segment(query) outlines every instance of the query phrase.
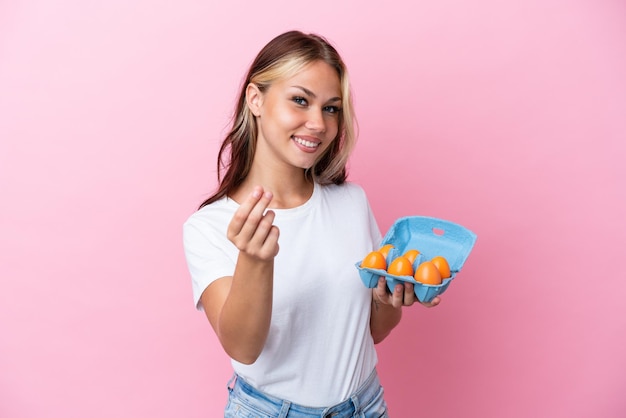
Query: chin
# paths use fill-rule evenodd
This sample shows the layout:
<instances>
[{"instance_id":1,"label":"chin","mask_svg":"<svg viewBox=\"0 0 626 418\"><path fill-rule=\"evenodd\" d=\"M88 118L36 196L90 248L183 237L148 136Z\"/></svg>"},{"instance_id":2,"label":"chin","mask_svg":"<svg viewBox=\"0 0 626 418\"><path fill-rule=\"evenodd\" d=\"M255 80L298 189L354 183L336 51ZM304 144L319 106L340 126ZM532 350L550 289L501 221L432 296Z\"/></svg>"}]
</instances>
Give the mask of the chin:
<instances>
[{"instance_id":1,"label":"chin","mask_svg":"<svg viewBox=\"0 0 626 418\"><path fill-rule=\"evenodd\" d=\"M299 168L303 170L307 170L312 168L315 164L318 161L312 161L308 160L310 161L300 161L294 162L294 166Z\"/></svg>"}]
</instances>

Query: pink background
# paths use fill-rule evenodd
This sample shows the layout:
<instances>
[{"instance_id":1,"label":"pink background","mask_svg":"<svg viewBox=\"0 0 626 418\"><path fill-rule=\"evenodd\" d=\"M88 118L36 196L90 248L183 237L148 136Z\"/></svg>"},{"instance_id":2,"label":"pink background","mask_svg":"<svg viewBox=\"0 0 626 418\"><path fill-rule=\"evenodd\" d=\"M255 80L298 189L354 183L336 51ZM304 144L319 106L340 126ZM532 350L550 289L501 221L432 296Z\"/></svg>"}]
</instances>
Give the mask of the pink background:
<instances>
[{"instance_id":1,"label":"pink background","mask_svg":"<svg viewBox=\"0 0 626 418\"><path fill-rule=\"evenodd\" d=\"M181 225L215 184L215 152L226 126L240 79L256 52L277 33L293 28L322 33L336 44L351 69L362 136L351 164L351 178L366 188L383 232L400 216L421 214L456 221L478 233L478 241L464 268L437 309L409 308L399 328L379 347L380 371L393 417L568 417L626 417L626 283L623 266L626 243L626 41L626 5L619 0L497 0L387 1L251 2L114 0L106 1L0 2L0 416L15 418L54 417L219 417L222 413L230 367L203 315L194 311L181 241Z\"/></svg>"}]
</instances>

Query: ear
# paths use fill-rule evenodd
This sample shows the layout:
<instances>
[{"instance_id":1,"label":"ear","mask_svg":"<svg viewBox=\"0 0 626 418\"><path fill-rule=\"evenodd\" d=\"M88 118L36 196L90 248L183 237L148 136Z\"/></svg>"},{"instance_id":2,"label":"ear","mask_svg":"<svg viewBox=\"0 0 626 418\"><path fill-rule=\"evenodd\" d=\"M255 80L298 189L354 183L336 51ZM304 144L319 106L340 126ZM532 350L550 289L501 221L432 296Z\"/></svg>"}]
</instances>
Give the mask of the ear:
<instances>
[{"instance_id":1,"label":"ear","mask_svg":"<svg viewBox=\"0 0 626 418\"><path fill-rule=\"evenodd\" d=\"M257 85L253 83L249 83L246 88L246 101L247 105L251 112L254 116L259 117L260 115L260 110L263 100L263 95Z\"/></svg>"}]
</instances>

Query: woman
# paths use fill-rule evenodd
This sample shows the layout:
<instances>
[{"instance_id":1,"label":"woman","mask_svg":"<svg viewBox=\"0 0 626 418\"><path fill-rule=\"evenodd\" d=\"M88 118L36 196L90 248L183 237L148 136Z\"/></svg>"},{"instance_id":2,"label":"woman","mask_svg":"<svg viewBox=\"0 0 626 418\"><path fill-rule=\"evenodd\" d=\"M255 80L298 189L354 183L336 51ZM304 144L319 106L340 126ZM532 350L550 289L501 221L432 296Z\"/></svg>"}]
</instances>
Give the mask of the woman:
<instances>
[{"instance_id":1,"label":"woman","mask_svg":"<svg viewBox=\"0 0 626 418\"><path fill-rule=\"evenodd\" d=\"M197 308L203 310L226 352L231 358L235 374L229 383L229 400L224 416L300 417L349 416L387 417L386 407L376 370L377 357L374 345L383 340L400 321L403 306L409 306L417 301L411 284L399 285L390 294L382 277L375 290L364 287L353 264L379 245L382 238L363 189L346 181L346 163L355 141L354 117L347 70L336 49L320 36L291 31L274 38L259 52L243 82L231 130L223 142L218 157L218 189L184 225L184 244ZM438 298L425 306L438 305Z\"/></svg>"}]
</instances>

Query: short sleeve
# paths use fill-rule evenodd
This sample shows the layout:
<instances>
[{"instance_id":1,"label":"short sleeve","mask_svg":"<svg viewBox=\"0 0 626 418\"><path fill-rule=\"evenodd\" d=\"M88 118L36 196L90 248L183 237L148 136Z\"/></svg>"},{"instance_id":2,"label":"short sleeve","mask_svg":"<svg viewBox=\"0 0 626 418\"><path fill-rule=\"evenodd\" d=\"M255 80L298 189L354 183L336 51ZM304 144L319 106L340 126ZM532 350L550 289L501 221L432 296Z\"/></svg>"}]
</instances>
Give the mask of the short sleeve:
<instances>
[{"instance_id":1,"label":"short sleeve","mask_svg":"<svg viewBox=\"0 0 626 418\"><path fill-rule=\"evenodd\" d=\"M183 241L185 256L192 281L193 299L197 309L202 311L202 305L198 303L203 292L212 282L219 278L233 275L236 261L233 257L233 251L234 245L225 237L225 231L219 230L212 225L192 217L183 224Z\"/></svg>"},{"instance_id":2,"label":"short sleeve","mask_svg":"<svg viewBox=\"0 0 626 418\"><path fill-rule=\"evenodd\" d=\"M373 246L372 250L378 249L383 238L381 233L376 219L366 194L363 189L363 193L369 222L369 231Z\"/></svg>"}]
</instances>

